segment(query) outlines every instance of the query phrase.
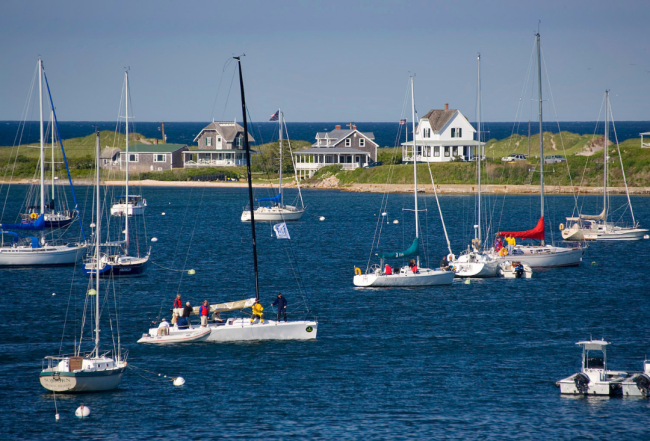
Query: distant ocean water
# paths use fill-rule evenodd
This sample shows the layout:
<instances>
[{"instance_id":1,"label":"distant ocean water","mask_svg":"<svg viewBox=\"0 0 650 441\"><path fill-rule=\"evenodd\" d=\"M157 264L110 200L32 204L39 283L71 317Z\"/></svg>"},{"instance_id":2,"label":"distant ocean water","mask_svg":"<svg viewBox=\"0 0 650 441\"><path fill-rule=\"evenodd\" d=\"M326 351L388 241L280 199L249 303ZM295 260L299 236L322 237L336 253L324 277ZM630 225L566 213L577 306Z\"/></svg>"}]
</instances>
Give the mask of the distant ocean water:
<instances>
[{"instance_id":1,"label":"distant ocean water","mask_svg":"<svg viewBox=\"0 0 650 441\"><path fill-rule=\"evenodd\" d=\"M9 146L39 141L39 132L38 121L29 121L19 135L18 130L20 125L18 121L0 121L0 146ZM404 141L404 132L397 138L399 127L397 123L377 122L357 122L357 128L364 132L373 132L377 143L382 147L392 147ZM207 123L203 122L165 122L165 133L169 143L192 144L195 137ZM71 122L60 122L61 135L63 139L87 136L93 133L96 127L102 130L115 130L116 122L69 121ZM338 123L344 127L346 122L337 123L323 122L309 122L307 123L287 123L290 139L313 142L317 132L333 130ZM528 134L528 122L515 123L509 122L487 122L483 125L489 139L504 139L514 133ZM615 123L619 141L640 137L638 133L650 131L650 121L623 121ZM277 123L263 122L250 124L251 133L258 144L277 140ZM581 134L593 134L597 124L594 120L586 122L560 122L560 130ZM161 138L160 122L136 122L132 129L150 138ZM549 122L544 125L544 131L558 132L557 122ZM538 133L537 124L531 124L531 134Z\"/></svg>"}]
</instances>

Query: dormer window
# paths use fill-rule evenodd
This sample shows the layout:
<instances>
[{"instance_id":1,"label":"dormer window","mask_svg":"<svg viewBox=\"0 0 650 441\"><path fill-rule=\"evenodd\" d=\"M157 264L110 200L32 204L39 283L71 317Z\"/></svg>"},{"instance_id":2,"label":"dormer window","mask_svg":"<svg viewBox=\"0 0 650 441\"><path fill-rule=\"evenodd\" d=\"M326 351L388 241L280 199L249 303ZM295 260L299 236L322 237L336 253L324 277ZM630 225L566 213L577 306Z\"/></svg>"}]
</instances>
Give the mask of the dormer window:
<instances>
[{"instance_id":1,"label":"dormer window","mask_svg":"<svg viewBox=\"0 0 650 441\"><path fill-rule=\"evenodd\" d=\"M212 146L212 137L206 137L206 146L208 147ZM453 135L452 136L453 138Z\"/></svg>"},{"instance_id":2,"label":"dormer window","mask_svg":"<svg viewBox=\"0 0 650 441\"><path fill-rule=\"evenodd\" d=\"M364 138L360 138L359 141L359 147L365 147L365 140Z\"/></svg>"},{"instance_id":3,"label":"dormer window","mask_svg":"<svg viewBox=\"0 0 650 441\"><path fill-rule=\"evenodd\" d=\"M430 128L426 128L424 129L423 130L423 138L430 138L431 136L431 130ZM453 138L453 135L452 136Z\"/></svg>"},{"instance_id":4,"label":"dormer window","mask_svg":"<svg viewBox=\"0 0 650 441\"><path fill-rule=\"evenodd\" d=\"M348 137L345 141L345 146L347 147L351 147L351 139L349 138Z\"/></svg>"}]
</instances>

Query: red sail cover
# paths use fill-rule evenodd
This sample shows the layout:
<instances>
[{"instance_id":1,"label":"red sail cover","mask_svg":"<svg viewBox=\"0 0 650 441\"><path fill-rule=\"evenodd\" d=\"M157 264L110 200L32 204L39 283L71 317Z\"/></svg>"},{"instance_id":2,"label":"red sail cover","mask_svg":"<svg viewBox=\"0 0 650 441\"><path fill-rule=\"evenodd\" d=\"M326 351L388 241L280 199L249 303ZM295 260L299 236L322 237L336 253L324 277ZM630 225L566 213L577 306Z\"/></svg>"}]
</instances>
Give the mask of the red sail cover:
<instances>
[{"instance_id":1,"label":"red sail cover","mask_svg":"<svg viewBox=\"0 0 650 441\"><path fill-rule=\"evenodd\" d=\"M544 217L541 217L538 222L535 228L531 230L516 232L499 232L498 235L505 237L512 237L524 239L535 239L544 240L545 236L545 228Z\"/></svg>"}]
</instances>

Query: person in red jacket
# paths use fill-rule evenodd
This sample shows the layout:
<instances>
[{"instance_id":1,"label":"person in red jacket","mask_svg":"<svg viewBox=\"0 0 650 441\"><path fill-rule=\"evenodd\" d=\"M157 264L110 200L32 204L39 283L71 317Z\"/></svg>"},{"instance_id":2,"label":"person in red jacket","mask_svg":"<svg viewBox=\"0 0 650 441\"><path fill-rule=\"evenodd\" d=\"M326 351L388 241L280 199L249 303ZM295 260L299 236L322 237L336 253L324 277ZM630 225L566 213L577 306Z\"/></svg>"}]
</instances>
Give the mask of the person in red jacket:
<instances>
[{"instance_id":1,"label":"person in red jacket","mask_svg":"<svg viewBox=\"0 0 650 441\"><path fill-rule=\"evenodd\" d=\"M209 304L207 300L204 300L204 301L200 308L199 309L199 314L201 321L201 326L206 328L208 319L209 313Z\"/></svg>"},{"instance_id":2,"label":"person in red jacket","mask_svg":"<svg viewBox=\"0 0 650 441\"><path fill-rule=\"evenodd\" d=\"M181 300L181 294L177 294L177 295L173 302L173 309L178 309L183 308Z\"/></svg>"}]
</instances>

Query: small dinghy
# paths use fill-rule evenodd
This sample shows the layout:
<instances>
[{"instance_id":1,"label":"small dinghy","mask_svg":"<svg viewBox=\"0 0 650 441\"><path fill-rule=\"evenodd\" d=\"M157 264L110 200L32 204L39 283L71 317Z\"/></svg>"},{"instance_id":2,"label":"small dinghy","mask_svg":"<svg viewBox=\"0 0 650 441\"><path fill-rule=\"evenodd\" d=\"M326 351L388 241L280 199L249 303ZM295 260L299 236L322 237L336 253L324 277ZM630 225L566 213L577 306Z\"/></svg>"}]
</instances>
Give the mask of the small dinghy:
<instances>
[{"instance_id":1,"label":"small dinghy","mask_svg":"<svg viewBox=\"0 0 650 441\"><path fill-rule=\"evenodd\" d=\"M142 338L137 341L137 343L150 344L171 344L197 342L205 341L209 336L211 332L211 328L207 327L201 327L184 329L180 329L176 326L151 328L148 334L143 334Z\"/></svg>"},{"instance_id":2,"label":"small dinghy","mask_svg":"<svg viewBox=\"0 0 650 441\"><path fill-rule=\"evenodd\" d=\"M643 366L645 367L643 372L632 373L629 378L625 379L622 384L622 392L624 396L637 396L646 398L650 397L650 360L645 360Z\"/></svg>"},{"instance_id":3,"label":"small dinghy","mask_svg":"<svg viewBox=\"0 0 650 441\"><path fill-rule=\"evenodd\" d=\"M499 265L499 274L505 278L532 278L532 268L528 265L524 263L517 261L505 261Z\"/></svg>"},{"instance_id":4,"label":"small dinghy","mask_svg":"<svg viewBox=\"0 0 650 441\"><path fill-rule=\"evenodd\" d=\"M562 394L585 395L617 396L622 394L622 384L628 377L628 372L607 370L606 347L610 343L603 340L578 341L576 344L583 347L582 362L582 367L581 371L557 382L555 386L559 387Z\"/></svg>"}]
</instances>

